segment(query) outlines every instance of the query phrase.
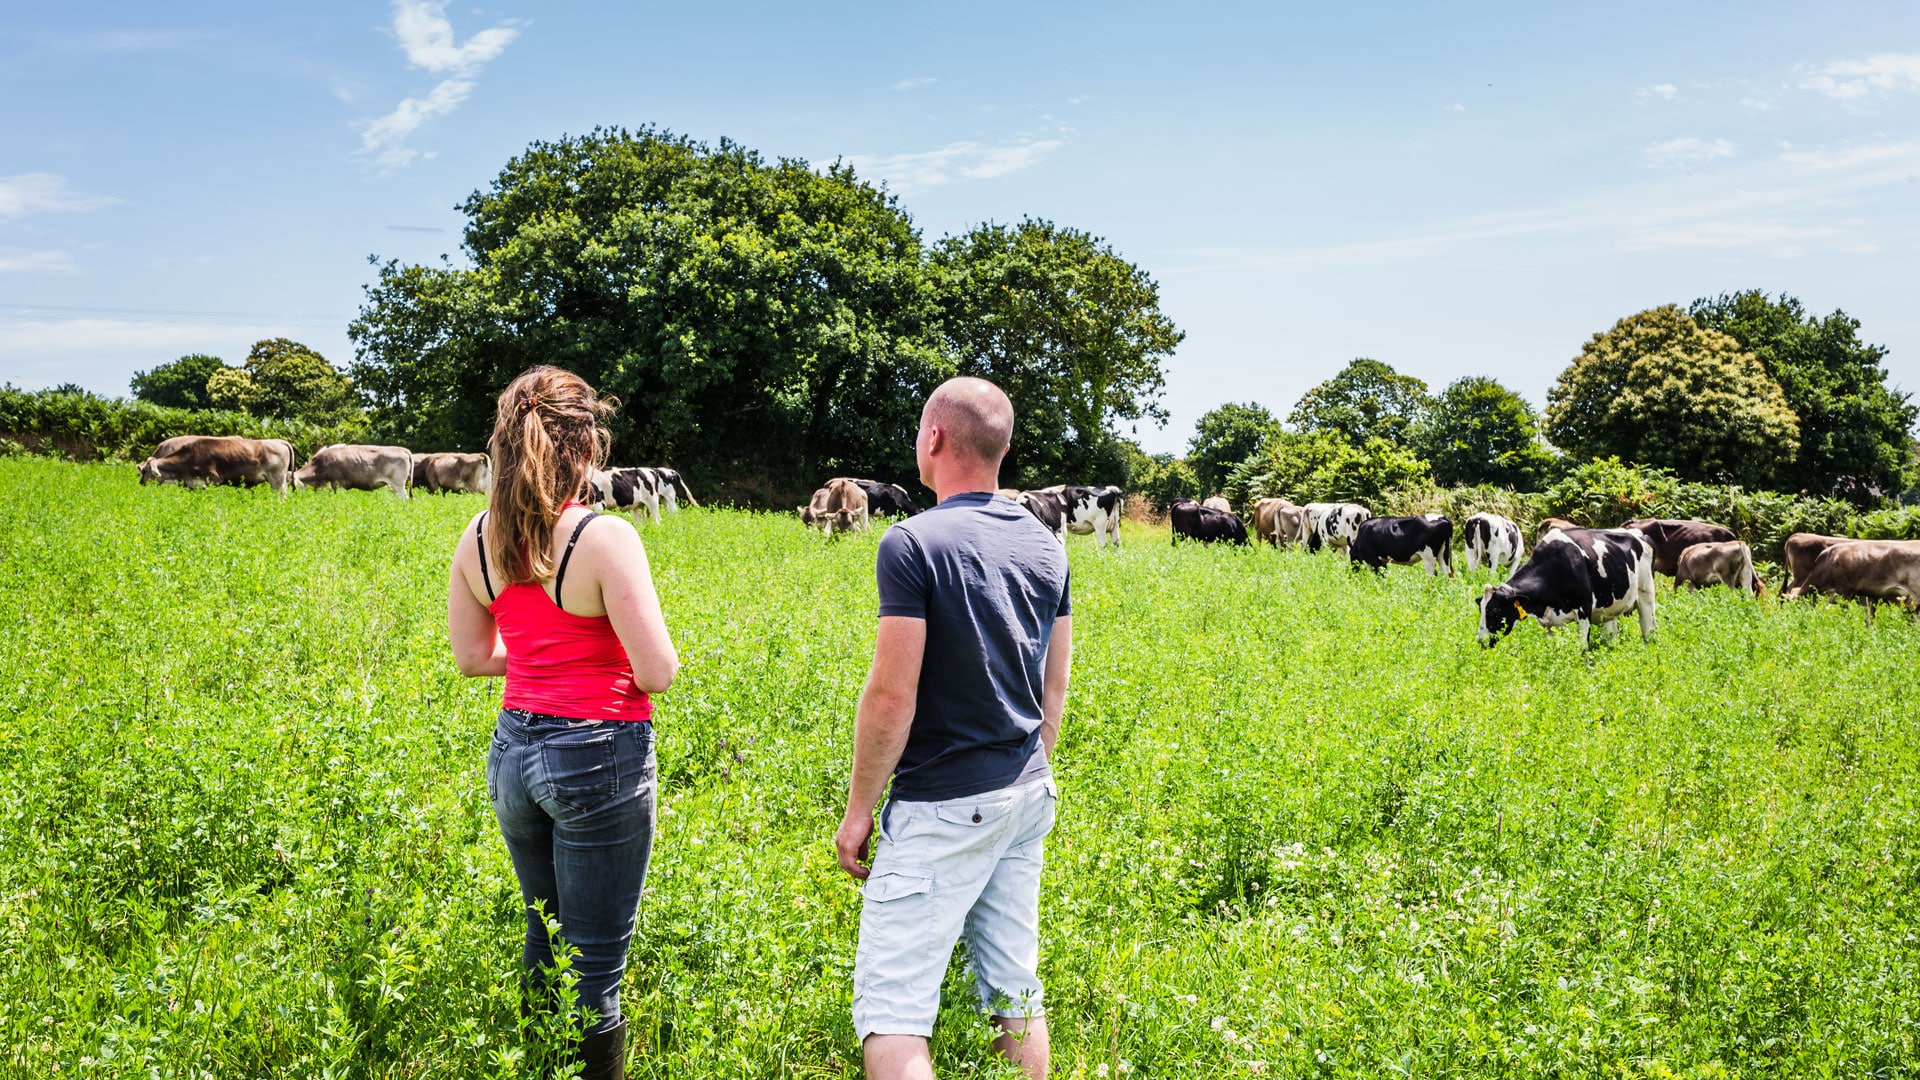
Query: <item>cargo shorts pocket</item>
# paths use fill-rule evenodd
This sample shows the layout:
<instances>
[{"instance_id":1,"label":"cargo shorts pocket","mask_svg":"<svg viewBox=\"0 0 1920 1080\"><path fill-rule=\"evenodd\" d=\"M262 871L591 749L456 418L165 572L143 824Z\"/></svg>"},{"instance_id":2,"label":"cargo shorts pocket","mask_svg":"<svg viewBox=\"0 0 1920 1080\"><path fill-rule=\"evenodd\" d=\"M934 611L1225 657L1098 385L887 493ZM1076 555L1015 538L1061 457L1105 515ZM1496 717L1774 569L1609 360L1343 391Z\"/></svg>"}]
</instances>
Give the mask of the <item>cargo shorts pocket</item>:
<instances>
[{"instance_id":1,"label":"cargo shorts pocket","mask_svg":"<svg viewBox=\"0 0 1920 1080\"><path fill-rule=\"evenodd\" d=\"M545 740L540 747L541 761L550 798L562 808L578 813L593 810L613 798L619 790L617 730L596 730L588 732L575 731Z\"/></svg>"},{"instance_id":2,"label":"cargo shorts pocket","mask_svg":"<svg viewBox=\"0 0 1920 1080\"><path fill-rule=\"evenodd\" d=\"M862 889L863 896L869 902L882 904L930 892L932 885L931 874L925 870L903 868L878 872L869 877Z\"/></svg>"}]
</instances>

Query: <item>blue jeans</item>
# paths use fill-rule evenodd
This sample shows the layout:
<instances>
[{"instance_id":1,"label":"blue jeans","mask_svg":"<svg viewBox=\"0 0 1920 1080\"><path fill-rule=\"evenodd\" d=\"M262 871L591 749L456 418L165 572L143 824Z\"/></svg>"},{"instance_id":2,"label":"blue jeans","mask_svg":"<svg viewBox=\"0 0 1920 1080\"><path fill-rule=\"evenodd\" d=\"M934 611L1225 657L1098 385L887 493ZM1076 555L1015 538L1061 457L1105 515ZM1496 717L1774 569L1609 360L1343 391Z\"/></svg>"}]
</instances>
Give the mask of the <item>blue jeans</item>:
<instances>
[{"instance_id":1,"label":"blue jeans","mask_svg":"<svg viewBox=\"0 0 1920 1080\"><path fill-rule=\"evenodd\" d=\"M615 721L571 721L513 710L501 711L485 768L488 790L528 910L523 960L534 975L553 962L548 937L536 904L559 921L564 940L580 952L575 965L579 1006L599 1014L596 1031L620 1020L619 991L651 849L656 799L656 771L651 723Z\"/></svg>"}]
</instances>

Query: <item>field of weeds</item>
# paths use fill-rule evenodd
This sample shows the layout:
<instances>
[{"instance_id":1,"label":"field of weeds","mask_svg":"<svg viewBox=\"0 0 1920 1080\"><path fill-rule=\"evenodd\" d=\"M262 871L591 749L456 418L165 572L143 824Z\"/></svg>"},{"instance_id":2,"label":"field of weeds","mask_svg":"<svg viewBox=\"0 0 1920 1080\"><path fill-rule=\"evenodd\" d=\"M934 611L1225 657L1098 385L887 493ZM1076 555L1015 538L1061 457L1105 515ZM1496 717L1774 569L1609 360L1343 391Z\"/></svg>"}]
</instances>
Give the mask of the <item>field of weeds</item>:
<instances>
[{"instance_id":1,"label":"field of weeds","mask_svg":"<svg viewBox=\"0 0 1920 1080\"><path fill-rule=\"evenodd\" d=\"M1181 546L1137 527L1117 554L1072 537L1077 655L1057 765L1063 797L1045 880L1043 962L1059 1076L1900 1076L1920 1060L1920 746L1920 624L1898 613L1662 590L1657 642L1634 633L1583 657L1572 634L1526 627L1494 651L1474 642L1470 581L1354 573L1337 557ZM0 1074L11 1076L459 1078L532 1075L564 1031L522 1030L517 1007L518 899L482 784L499 683L457 677L443 639L447 553L478 498L138 487L132 468L5 459L0 479ZM859 1076L848 1006L859 897L829 845L844 800L853 706L873 642L873 536L825 542L791 517L691 509L643 529L684 670L658 704L662 823L625 991L638 1077ZM943 1075L997 1076L956 964L935 1051Z\"/></svg>"}]
</instances>

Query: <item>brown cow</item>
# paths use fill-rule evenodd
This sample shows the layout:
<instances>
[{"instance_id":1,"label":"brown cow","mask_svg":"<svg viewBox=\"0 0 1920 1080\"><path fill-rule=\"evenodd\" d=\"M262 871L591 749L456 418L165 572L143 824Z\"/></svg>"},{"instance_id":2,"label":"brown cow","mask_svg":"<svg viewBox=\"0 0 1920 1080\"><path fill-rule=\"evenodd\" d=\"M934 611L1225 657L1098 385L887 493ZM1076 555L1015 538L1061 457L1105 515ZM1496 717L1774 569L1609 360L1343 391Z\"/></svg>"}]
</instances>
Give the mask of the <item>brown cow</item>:
<instances>
[{"instance_id":1,"label":"brown cow","mask_svg":"<svg viewBox=\"0 0 1920 1080\"><path fill-rule=\"evenodd\" d=\"M1201 505L1206 508L1225 513L1232 513L1231 504L1224 496L1217 494L1202 501Z\"/></svg>"},{"instance_id":2,"label":"brown cow","mask_svg":"<svg viewBox=\"0 0 1920 1080\"><path fill-rule=\"evenodd\" d=\"M179 483L190 488L230 484L249 486L265 483L276 493L285 494L294 453L290 442L279 439L256 439L228 436L185 435L166 439L139 466L140 483Z\"/></svg>"},{"instance_id":3,"label":"brown cow","mask_svg":"<svg viewBox=\"0 0 1920 1080\"><path fill-rule=\"evenodd\" d=\"M1789 575L1787 590L1796 590L1805 584L1806 579L1822 554L1833 545L1848 542L1851 538L1801 532L1796 532L1789 536L1784 545L1784 553Z\"/></svg>"},{"instance_id":4,"label":"brown cow","mask_svg":"<svg viewBox=\"0 0 1920 1080\"><path fill-rule=\"evenodd\" d=\"M449 492L489 494L492 476L490 458L484 453L443 453L414 454L412 468L412 487L432 493Z\"/></svg>"},{"instance_id":5,"label":"brown cow","mask_svg":"<svg viewBox=\"0 0 1920 1080\"><path fill-rule=\"evenodd\" d=\"M1257 538L1281 549L1299 539L1304 517L1304 509L1283 498L1266 498L1258 501L1253 508L1253 523Z\"/></svg>"},{"instance_id":6,"label":"brown cow","mask_svg":"<svg viewBox=\"0 0 1920 1080\"><path fill-rule=\"evenodd\" d=\"M825 535L848 531L864 531L870 528L870 517L866 492L854 479L837 477L828 481L826 486L816 491L809 505L800 509L803 522L810 527L818 526Z\"/></svg>"},{"instance_id":7,"label":"brown cow","mask_svg":"<svg viewBox=\"0 0 1920 1080\"><path fill-rule=\"evenodd\" d=\"M1816 593L1863 601L1890 600L1900 602L1912 610L1920 610L1920 541L1851 540L1832 545L1820 556L1804 584L1782 594L1786 599Z\"/></svg>"},{"instance_id":8,"label":"brown cow","mask_svg":"<svg viewBox=\"0 0 1920 1080\"><path fill-rule=\"evenodd\" d=\"M1647 537L1653 548L1653 567L1656 573L1675 576L1679 555L1689 547L1700 543L1733 541L1738 539L1733 531L1721 525L1688 520L1643 518L1627 521L1620 528L1636 531Z\"/></svg>"},{"instance_id":9,"label":"brown cow","mask_svg":"<svg viewBox=\"0 0 1920 1080\"><path fill-rule=\"evenodd\" d=\"M1751 551L1747 543L1736 541L1698 543L1687 547L1679 556L1675 573L1676 585L1684 584L1696 589L1716 585L1749 591L1756 596L1763 594L1764 585L1754 570Z\"/></svg>"},{"instance_id":10,"label":"brown cow","mask_svg":"<svg viewBox=\"0 0 1920 1080\"><path fill-rule=\"evenodd\" d=\"M412 452L405 447L359 444L333 444L320 449L292 476L296 487L336 487L353 490L374 490L384 485L400 498L410 498L408 487L412 472Z\"/></svg>"},{"instance_id":11,"label":"brown cow","mask_svg":"<svg viewBox=\"0 0 1920 1080\"><path fill-rule=\"evenodd\" d=\"M1581 527L1566 519L1554 517L1548 517L1540 521L1536 527L1536 542L1555 530L1573 530Z\"/></svg>"}]
</instances>

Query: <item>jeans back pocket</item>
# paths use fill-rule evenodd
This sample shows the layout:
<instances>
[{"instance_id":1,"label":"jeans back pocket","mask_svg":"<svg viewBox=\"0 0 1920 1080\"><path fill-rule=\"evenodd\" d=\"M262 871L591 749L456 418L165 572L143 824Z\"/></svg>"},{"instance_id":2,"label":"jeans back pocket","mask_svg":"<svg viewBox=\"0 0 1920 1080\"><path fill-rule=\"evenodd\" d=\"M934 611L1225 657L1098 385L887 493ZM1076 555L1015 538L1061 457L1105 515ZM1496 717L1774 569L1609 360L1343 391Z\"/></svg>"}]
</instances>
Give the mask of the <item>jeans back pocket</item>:
<instances>
[{"instance_id":1,"label":"jeans back pocket","mask_svg":"<svg viewBox=\"0 0 1920 1080\"><path fill-rule=\"evenodd\" d=\"M574 729L552 735L541 741L540 754L547 796L561 808L577 813L589 811L612 799L619 791L619 776L617 742L619 731L611 722L588 728Z\"/></svg>"}]
</instances>

